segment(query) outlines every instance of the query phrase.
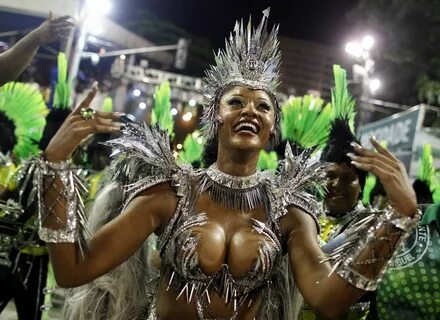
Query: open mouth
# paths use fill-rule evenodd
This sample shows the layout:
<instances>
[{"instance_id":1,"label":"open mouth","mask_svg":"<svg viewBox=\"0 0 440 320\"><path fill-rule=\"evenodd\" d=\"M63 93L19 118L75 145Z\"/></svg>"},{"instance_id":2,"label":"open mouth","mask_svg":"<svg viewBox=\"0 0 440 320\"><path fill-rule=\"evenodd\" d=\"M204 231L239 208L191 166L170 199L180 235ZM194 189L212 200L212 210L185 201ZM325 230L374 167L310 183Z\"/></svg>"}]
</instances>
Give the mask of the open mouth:
<instances>
[{"instance_id":1,"label":"open mouth","mask_svg":"<svg viewBox=\"0 0 440 320\"><path fill-rule=\"evenodd\" d=\"M239 122L234 128L234 132L237 133L242 133L251 134L255 135L259 133L260 129L259 125L257 123L253 122L245 121L241 121L243 122Z\"/></svg>"}]
</instances>

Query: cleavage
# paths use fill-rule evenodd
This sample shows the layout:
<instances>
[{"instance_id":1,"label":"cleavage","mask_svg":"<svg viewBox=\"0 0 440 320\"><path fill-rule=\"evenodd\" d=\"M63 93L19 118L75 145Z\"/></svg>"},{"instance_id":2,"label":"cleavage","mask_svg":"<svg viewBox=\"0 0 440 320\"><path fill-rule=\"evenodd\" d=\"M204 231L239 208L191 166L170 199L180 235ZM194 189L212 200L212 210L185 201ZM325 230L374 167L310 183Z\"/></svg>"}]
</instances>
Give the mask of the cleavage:
<instances>
[{"instance_id":1,"label":"cleavage","mask_svg":"<svg viewBox=\"0 0 440 320\"><path fill-rule=\"evenodd\" d=\"M266 217L266 213L264 208L257 208L249 213L244 213L233 211L211 201L206 196L202 195L197 203L196 212L207 212L207 223L192 229L191 234L200 237L196 248L199 268L207 275L212 275L219 271L224 265L228 266L229 271L234 279L238 279L246 277L258 263L259 256L261 257L261 248L263 244L267 247L272 248L276 248L277 246L271 237L257 231L255 227L255 220L264 221ZM259 223L260 227L264 227L264 223Z\"/></svg>"}]
</instances>

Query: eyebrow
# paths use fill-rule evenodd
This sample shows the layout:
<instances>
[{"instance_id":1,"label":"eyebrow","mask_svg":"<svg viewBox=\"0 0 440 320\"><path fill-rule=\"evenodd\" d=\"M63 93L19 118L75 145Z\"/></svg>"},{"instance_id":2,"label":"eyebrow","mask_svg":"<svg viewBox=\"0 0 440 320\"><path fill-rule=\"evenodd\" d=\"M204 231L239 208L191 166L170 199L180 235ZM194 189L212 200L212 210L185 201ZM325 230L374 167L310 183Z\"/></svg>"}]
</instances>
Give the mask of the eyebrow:
<instances>
[{"instance_id":1,"label":"eyebrow","mask_svg":"<svg viewBox=\"0 0 440 320\"><path fill-rule=\"evenodd\" d=\"M270 104L271 102L265 98L263 97L259 97L259 99L264 101Z\"/></svg>"}]
</instances>

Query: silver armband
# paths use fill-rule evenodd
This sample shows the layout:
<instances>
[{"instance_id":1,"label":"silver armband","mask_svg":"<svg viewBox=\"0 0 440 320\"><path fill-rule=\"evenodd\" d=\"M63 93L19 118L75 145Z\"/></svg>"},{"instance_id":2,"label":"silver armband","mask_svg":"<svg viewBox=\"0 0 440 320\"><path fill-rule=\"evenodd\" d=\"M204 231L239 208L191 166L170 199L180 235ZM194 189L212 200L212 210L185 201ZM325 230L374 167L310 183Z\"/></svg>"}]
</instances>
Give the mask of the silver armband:
<instances>
[{"instance_id":1,"label":"silver armband","mask_svg":"<svg viewBox=\"0 0 440 320\"><path fill-rule=\"evenodd\" d=\"M73 167L69 161L65 161L58 163L53 163L48 161L41 157L31 159L32 165L28 166L29 171L23 174L32 176L33 186L34 191L30 194L36 194L38 205L39 233L40 240L50 243L72 243L83 240L88 234L86 227L86 217L82 198L87 192L77 173L77 168ZM55 205L59 202L65 202L66 212L65 220L58 217L55 210ZM50 187L56 194L56 198L52 204L48 204L44 202L44 194ZM56 229L47 228L43 225L45 220L50 216L54 217L60 227ZM59 179L61 184L55 182Z\"/></svg>"},{"instance_id":2,"label":"silver armband","mask_svg":"<svg viewBox=\"0 0 440 320\"><path fill-rule=\"evenodd\" d=\"M418 209L413 217L405 216L396 211L395 209L389 206L384 210L384 212L381 216L382 220L391 224L395 226L395 227L404 231L411 231L415 229L418 224L420 219L422 215L421 211Z\"/></svg>"},{"instance_id":3,"label":"silver armband","mask_svg":"<svg viewBox=\"0 0 440 320\"><path fill-rule=\"evenodd\" d=\"M376 289L386 270L388 263L393 257L400 246L407 238L417 226L422 215L420 210L417 211L414 217L406 217L400 214L391 207L389 207L379 212L373 213L350 226L344 233L345 239L342 244L338 247L327 257L322 262L328 261L332 262L333 266L331 273L335 272L342 278L357 288L364 290L372 291ZM364 265L370 265L374 268L378 268L373 264L379 264L380 268L373 279L363 275L355 270L355 266ZM390 251L388 255L378 256L374 255L375 245L381 241L390 243ZM371 257L367 257L358 262L358 259L369 246L372 251ZM384 234L378 234L379 229L386 233ZM393 242L393 237L398 237L397 242ZM390 230L386 231L387 226Z\"/></svg>"}]
</instances>

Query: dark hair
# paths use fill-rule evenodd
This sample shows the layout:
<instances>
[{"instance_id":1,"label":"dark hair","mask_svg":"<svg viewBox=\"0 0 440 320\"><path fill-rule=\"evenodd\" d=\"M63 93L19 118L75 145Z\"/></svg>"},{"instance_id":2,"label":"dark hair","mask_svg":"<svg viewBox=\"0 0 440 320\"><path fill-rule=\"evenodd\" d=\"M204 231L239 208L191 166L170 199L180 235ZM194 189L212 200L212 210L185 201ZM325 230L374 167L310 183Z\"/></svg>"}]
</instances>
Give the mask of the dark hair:
<instances>
[{"instance_id":1,"label":"dark hair","mask_svg":"<svg viewBox=\"0 0 440 320\"><path fill-rule=\"evenodd\" d=\"M421 179L416 179L413 184L413 188L416 194L418 204L432 204L433 202L433 196L429 186L426 182L419 180Z\"/></svg>"},{"instance_id":2,"label":"dark hair","mask_svg":"<svg viewBox=\"0 0 440 320\"><path fill-rule=\"evenodd\" d=\"M362 191L365 184L367 174L366 172L355 167L351 163L351 159L347 155L347 153L354 153L354 147L350 145L353 141L359 144L359 142L349 127L348 120L344 119L335 119L331 125L331 129L329 137L327 143L322 152L321 156L321 160L328 162L339 163L345 163L354 168L358 176L359 181Z\"/></svg>"},{"instance_id":3,"label":"dark hair","mask_svg":"<svg viewBox=\"0 0 440 320\"><path fill-rule=\"evenodd\" d=\"M208 167L217 161L218 151L218 139L219 138L215 137L206 141L206 142L202 157L202 161L205 167Z\"/></svg>"},{"instance_id":4,"label":"dark hair","mask_svg":"<svg viewBox=\"0 0 440 320\"><path fill-rule=\"evenodd\" d=\"M103 134L95 134L92 139L90 143L88 144L86 152L88 161L90 165L93 170L100 171L110 164L111 160L110 156L112 152L111 147L101 144L104 142L114 138L111 134L107 134L101 133ZM98 156L102 155L104 157L99 160ZM100 161L101 159L105 159L105 161Z\"/></svg>"},{"instance_id":5,"label":"dark hair","mask_svg":"<svg viewBox=\"0 0 440 320\"><path fill-rule=\"evenodd\" d=\"M13 149L17 142L17 138L15 135L15 128L16 128L14 123L4 112L0 112L0 130L1 134L0 145L0 151L3 153L7 153L13 150Z\"/></svg>"},{"instance_id":6,"label":"dark hair","mask_svg":"<svg viewBox=\"0 0 440 320\"><path fill-rule=\"evenodd\" d=\"M54 136L64 122L67 117L72 111L69 109L52 109L46 118L46 125L44 129L42 137L39 143L40 150L45 150L53 136Z\"/></svg>"}]
</instances>

